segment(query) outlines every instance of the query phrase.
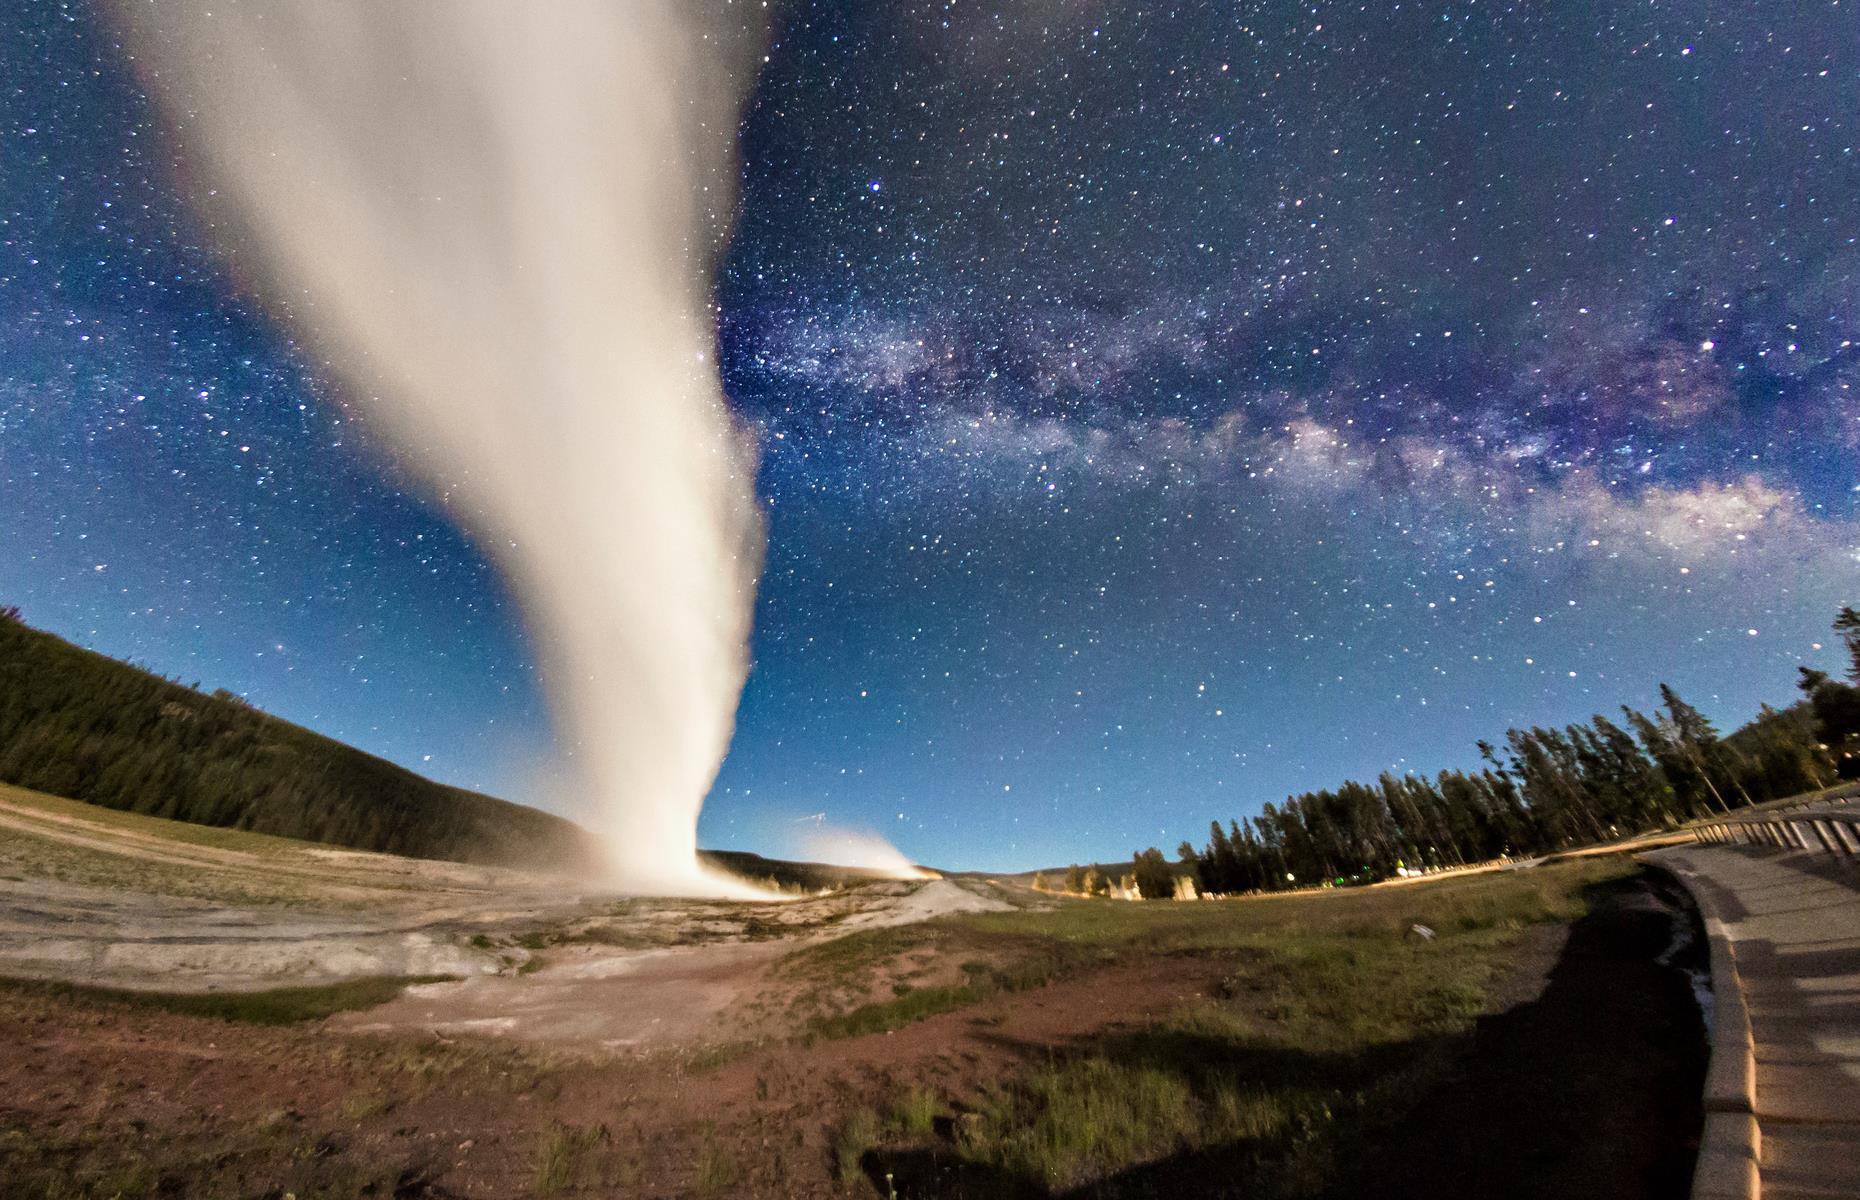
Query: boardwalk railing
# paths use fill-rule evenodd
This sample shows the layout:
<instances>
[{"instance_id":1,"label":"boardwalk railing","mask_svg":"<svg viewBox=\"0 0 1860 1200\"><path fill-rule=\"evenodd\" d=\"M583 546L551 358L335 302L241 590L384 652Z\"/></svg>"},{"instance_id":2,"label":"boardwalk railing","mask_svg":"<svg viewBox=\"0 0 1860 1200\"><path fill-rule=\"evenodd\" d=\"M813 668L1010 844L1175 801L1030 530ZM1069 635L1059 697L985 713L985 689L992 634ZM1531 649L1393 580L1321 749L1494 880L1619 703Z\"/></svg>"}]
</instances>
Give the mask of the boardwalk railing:
<instances>
[{"instance_id":1,"label":"boardwalk railing","mask_svg":"<svg viewBox=\"0 0 1860 1200\"><path fill-rule=\"evenodd\" d=\"M1698 842L1711 844L1767 845L1789 850L1802 850L1827 853L1847 862L1860 861L1860 813L1817 807L1804 809L1752 813L1694 826ZM1845 805L1849 798L1843 797L1831 803Z\"/></svg>"}]
</instances>

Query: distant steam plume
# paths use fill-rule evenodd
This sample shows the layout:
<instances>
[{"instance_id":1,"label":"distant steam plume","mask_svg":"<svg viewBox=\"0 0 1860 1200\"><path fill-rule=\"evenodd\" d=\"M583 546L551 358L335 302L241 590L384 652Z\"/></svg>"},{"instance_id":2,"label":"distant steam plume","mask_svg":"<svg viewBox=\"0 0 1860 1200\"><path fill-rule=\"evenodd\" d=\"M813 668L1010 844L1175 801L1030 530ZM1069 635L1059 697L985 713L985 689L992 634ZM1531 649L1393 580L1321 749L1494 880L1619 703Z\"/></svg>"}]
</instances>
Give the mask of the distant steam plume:
<instances>
[{"instance_id":1,"label":"distant steam plume","mask_svg":"<svg viewBox=\"0 0 1860 1200\"><path fill-rule=\"evenodd\" d=\"M589 819L612 845L616 882L643 891L716 894L732 885L703 875L694 857L697 813L729 743L743 679L764 528L753 495L754 453L725 407L715 365L710 287L735 195L735 125L763 40L761 7L729 0L225 0L155 4L116 0L128 46L145 82L177 128L191 190L241 279L330 360L373 427L408 458L507 572L525 606Z\"/></svg>"},{"instance_id":2,"label":"distant steam plume","mask_svg":"<svg viewBox=\"0 0 1860 1200\"><path fill-rule=\"evenodd\" d=\"M938 873L916 865L886 839L875 832L837 827L818 822L798 838L800 856L804 859L879 872L896 879L928 880L942 878Z\"/></svg>"}]
</instances>

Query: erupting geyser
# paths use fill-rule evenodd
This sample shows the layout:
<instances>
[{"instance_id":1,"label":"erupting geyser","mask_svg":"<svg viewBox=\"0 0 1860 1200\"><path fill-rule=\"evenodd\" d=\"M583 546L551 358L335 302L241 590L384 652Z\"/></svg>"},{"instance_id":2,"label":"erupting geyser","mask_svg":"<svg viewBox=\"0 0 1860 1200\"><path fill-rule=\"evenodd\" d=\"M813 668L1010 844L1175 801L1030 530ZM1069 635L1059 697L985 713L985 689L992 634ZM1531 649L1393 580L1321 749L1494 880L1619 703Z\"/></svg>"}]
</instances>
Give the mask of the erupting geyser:
<instances>
[{"instance_id":1,"label":"erupting geyser","mask_svg":"<svg viewBox=\"0 0 1860 1200\"><path fill-rule=\"evenodd\" d=\"M498 560L523 600L579 786L594 801L579 813L610 840L616 882L641 891L715 894L748 889L704 872L695 857L697 813L729 743L742 684L764 530L753 492L754 452L725 407L715 365L710 287L735 196L735 125L763 41L762 6L723 0L442 0L243 0L159 5L118 3L141 76L176 126L193 193L240 278L327 358L375 429L407 457Z\"/></svg>"}]
</instances>

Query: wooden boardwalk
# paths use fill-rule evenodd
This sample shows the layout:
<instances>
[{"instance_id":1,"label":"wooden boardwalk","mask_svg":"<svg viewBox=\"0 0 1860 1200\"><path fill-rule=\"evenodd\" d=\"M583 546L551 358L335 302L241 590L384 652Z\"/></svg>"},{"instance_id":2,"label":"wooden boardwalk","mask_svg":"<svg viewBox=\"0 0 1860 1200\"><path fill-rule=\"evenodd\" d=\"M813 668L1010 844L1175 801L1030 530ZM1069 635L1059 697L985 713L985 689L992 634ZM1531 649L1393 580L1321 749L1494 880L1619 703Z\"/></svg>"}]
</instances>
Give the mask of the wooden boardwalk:
<instances>
[{"instance_id":1,"label":"wooden boardwalk","mask_svg":"<svg viewBox=\"0 0 1860 1200\"><path fill-rule=\"evenodd\" d=\"M1713 944L1714 990L1712 1065L1706 1091L1707 1132L1694 1198L1743 1196L1777 1200L1814 1197L1860 1197L1860 871L1839 855L1753 847L1696 845L1656 851L1644 857L1678 874L1699 900Z\"/></svg>"}]
</instances>

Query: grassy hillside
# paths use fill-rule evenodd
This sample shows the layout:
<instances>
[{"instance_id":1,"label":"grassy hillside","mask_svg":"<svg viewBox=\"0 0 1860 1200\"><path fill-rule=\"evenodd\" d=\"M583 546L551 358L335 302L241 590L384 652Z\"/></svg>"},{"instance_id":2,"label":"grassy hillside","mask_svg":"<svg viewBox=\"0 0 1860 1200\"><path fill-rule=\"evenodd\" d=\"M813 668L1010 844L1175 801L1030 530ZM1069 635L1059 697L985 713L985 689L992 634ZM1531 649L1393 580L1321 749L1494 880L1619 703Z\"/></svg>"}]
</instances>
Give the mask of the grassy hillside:
<instances>
[{"instance_id":1,"label":"grassy hillside","mask_svg":"<svg viewBox=\"0 0 1860 1200\"><path fill-rule=\"evenodd\" d=\"M590 856L588 833L562 818L484 795L434 783L403 768L259 711L224 691L208 695L66 642L0 612L0 781L133 813L411 856L496 865L570 865Z\"/></svg>"}]
</instances>

